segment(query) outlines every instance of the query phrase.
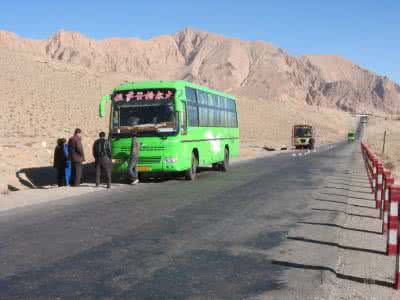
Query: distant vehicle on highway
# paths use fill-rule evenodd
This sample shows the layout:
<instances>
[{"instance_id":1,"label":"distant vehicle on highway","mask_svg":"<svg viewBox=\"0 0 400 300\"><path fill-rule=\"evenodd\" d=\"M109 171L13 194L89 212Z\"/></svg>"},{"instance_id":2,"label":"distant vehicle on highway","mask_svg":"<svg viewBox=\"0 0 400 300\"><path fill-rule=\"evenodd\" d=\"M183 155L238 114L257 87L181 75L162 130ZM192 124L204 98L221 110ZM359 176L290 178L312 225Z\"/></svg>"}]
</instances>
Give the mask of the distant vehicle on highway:
<instances>
[{"instance_id":1,"label":"distant vehicle on highway","mask_svg":"<svg viewBox=\"0 0 400 300\"><path fill-rule=\"evenodd\" d=\"M364 124L368 123L368 116L361 116L360 118L360 122Z\"/></svg>"},{"instance_id":2,"label":"distant vehicle on highway","mask_svg":"<svg viewBox=\"0 0 400 300\"><path fill-rule=\"evenodd\" d=\"M111 95L103 96L100 105L100 116L104 118L106 102L111 101L110 124L110 136L112 147L113 172L120 173L127 173L131 146L131 132L136 131L141 146L138 161L138 168L139 174L161 175L166 173L183 174L187 180L194 180L199 166L205 166L212 165L215 170L227 171L231 157L239 155L239 131L236 101L233 96L185 81L143 81L126 83L120 85L114 89Z\"/></svg>"},{"instance_id":3,"label":"distant vehicle on highway","mask_svg":"<svg viewBox=\"0 0 400 300\"><path fill-rule=\"evenodd\" d=\"M292 142L295 149L313 149L315 144L315 140L312 126L311 125L303 124L293 125Z\"/></svg>"},{"instance_id":4,"label":"distant vehicle on highway","mask_svg":"<svg viewBox=\"0 0 400 300\"><path fill-rule=\"evenodd\" d=\"M347 135L347 141L352 142L356 141L355 140L355 133L354 131L350 131Z\"/></svg>"}]
</instances>

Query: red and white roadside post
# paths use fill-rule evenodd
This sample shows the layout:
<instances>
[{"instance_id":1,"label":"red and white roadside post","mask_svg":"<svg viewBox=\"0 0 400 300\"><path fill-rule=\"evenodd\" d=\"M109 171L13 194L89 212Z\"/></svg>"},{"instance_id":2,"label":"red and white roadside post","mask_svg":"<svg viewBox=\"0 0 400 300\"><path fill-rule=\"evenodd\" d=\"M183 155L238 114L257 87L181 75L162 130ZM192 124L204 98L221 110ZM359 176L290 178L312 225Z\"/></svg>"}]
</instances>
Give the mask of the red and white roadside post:
<instances>
[{"instance_id":1,"label":"red and white roadside post","mask_svg":"<svg viewBox=\"0 0 400 300\"><path fill-rule=\"evenodd\" d=\"M392 256L397 255L398 251L398 220L399 212L400 190L400 186L392 185L389 186L389 220L388 227L387 250L387 255Z\"/></svg>"},{"instance_id":2,"label":"red and white roadside post","mask_svg":"<svg viewBox=\"0 0 400 300\"><path fill-rule=\"evenodd\" d=\"M383 220L382 225L383 223L382 232L386 233L388 229L389 217L389 205L390 207L389 198L389 187L394 184L394 177L392 177L392 175L390 171L386 171L385 173L384 171L384 183L382 192L383 196L382 201L383 199L383 205L382 210Z\"/></svg>"},{"instance_id":3,"label":"red and white roadside post","mask_svg":"<svg viewBox=\"0 0 400 300\"><path fill-rule=\"evenodd\" d=\"M377 167L378 161L376 157L375 156L371 156L372 170L371 178L372 186L372 193L375 193L376 185L376 181Z\"/></svg>"},{"instance_id":4,"label":"red and white roadside post","mask_svg":"<svg viewBox=\"0 0 400 300\"><path fill-rule=\"evenodd\" d=\"M368 179L371 190L371 193L374 193L374 177L372 163L373 165L372 161L368 162L367 161L368 175Z\"/></svg>"},{"instance_id":5,"label":"red and white roadside post","mask_svg":"<svg viewBox=\"0 0 400 300\"><path fill-rule=\"evenodd\" d=\"M383 166L382 164L378 162L375 167L376 172L375 181L375 201L376 207L377 209L381 209L382 204L382 200L383 180L383 175L384 171Z\"/></svg>"},{"instance_id":6,"label":"red and white roadside post","mask_svg":"<svg viewBox=\"0 0 400 300\"><path fill-rule=\"evenodd\" d=\"M398 235L398 231L395 232L397 241L396 253L395 251L396 257L396 262L395 279L394 288L398 290L400 289L400 254L398 244L399 244L400 236ZM391 185L390 190L391 190L390 195L392 201L392 195L396 200L397 198L397 213L399 216L398 208L400 196L400 187L398 186L397 185L394 191L394 185ZM390 233L390 228L391 228L389 223L389 235ZM398 226L398 224L395 225ZM398 216L397 219L398 221Z\"/></svg>"},{"instance_id":7,"label":"red and white roadside post","mask_svg":"<svg viewBox=\"0 0 400 300\"><path fill-rule=\"evenodd\" d=\"M375 183L375 167L376 163L375 160L375 156L372 152L367 145L364 145L365 155L365 163L366 165L368 178L369 184L371 188L371 192L374 193Z\"/></svg>"}]
</instances>

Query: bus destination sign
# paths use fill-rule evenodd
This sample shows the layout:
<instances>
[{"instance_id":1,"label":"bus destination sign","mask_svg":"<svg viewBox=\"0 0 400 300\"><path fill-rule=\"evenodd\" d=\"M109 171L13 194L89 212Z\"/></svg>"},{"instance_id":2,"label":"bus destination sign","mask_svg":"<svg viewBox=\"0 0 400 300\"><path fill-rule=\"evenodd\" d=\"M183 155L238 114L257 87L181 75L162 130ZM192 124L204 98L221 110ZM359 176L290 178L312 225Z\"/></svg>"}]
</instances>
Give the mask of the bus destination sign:
<instances>
[{"instance_id":1,"label":"bus destination sign","mask_svg":"<svg viewBox=\"0 0 400 300\"><path fill-rule=\"evenodd\" d=\"M152 89L148 90L135 90L120 92L115 93L112 98L115 103L127 103L137 101L143 101L166 100L173 100L175 93L175 91L171 89Z\"/></svg>"}]
</instances>

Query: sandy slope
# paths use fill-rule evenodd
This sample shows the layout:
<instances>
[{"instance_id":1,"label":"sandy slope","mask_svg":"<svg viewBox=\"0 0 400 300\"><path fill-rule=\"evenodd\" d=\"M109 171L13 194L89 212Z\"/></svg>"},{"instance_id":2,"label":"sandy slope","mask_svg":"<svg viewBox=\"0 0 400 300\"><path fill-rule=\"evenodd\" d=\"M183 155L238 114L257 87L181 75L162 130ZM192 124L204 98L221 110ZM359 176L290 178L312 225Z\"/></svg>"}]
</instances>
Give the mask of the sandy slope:
<instances>
[{"instance_id":1,"label":"sandy slope","mask_svg":"<svg viewBox=\"0 0 400 300\"><path fill-rule=\"evenodd\" d=\"M385 161L386 166L393 168L393 169L398 181L400 178L400 121L398 117L390 116L380 116L378 117L370 117L369 120L367 130L367 141L373 148L377 153L382 154L383 137L386 129Z\"/></svg>"}]
</instances>

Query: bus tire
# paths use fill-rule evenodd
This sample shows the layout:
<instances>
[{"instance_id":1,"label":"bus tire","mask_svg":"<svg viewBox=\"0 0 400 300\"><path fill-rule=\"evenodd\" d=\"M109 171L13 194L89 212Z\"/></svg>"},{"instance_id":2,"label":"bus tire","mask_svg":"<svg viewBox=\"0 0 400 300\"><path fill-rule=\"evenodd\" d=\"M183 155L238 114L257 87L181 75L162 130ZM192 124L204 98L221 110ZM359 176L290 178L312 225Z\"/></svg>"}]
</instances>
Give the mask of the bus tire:
<instances>
[{"instance_id":1,"label":"bus tire","mask_svg":"<svg viewBox=\"0 0 400 300\"><path fill-rule=\"evenodd\" d=\"M189 181L191 181L195 180L198 166L198 159L194 152L192 153L191 168L186 171L185 174L185 179Z\"/></svg>"},{"instance_id":2,"label":"bus tire","mask_svg":"<svg viewBox=\"0 0 400 300\"><path fill-rule=\"evenodd\" d=\"M224 172L227 172L229 168L229 160L230 162L229 150L226 146L224 152L224 162L223 160L220 164L220 170Z\"/></svg>"}]
</instances>

